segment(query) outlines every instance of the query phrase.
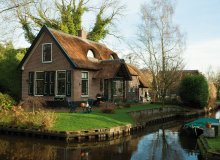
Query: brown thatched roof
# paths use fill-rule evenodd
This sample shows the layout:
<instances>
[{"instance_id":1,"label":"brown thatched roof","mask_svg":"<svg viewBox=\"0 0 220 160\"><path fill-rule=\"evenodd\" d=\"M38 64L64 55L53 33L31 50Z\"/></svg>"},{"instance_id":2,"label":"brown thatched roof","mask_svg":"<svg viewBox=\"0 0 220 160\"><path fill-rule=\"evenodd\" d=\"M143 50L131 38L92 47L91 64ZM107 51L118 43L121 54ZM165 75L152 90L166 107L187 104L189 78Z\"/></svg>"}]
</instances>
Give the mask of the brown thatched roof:
<instances>
[{"instance_id":1,"label":"brown thatched roof","mask_svg":"<svg viewBox=\"0 0 220 160\"><path fill-rule=\"evenodd\" d=\"M150 82L151 84L150 79L150 77L149 77L138 69L138 68L130 64L127 64L129 71L132 76L138 76L138 78L142 87L150 88L149 87L151 86Z\"/></svg>"},{"instance_id":2,"label":"brown thatched roof","mask_svg":"<svg viewBox=\"0 0 220 160\"><path fill-rule=\"evenodd\" d=\"M59 31L52 29L49 28L50 31L59 43L63 48L68 55L73 61L77 66L77 68L90 69L99 69L98 65L99 61L103 60L107 60L111 58L111 56L115 58L113 59L119 59L116 53L109 49L104 45L100 43L95 42L75 36ZM87 53L90 49L93 52L94 56L97 60L97 62L89 60L88 56L87 58Z\"/></svg>"},{"instance_id":3,"label":"brown thatched roof","mask_svg":"<svg viewBox=\"0 0 220 160\"><path fill-rule=\"evenodd\" d=\"M117 79L117 78L121 79L119 78L124 78L126 80L131 80L131 77L128 69L126 64L125 64L124 60L123 60L117 59L119 60L105 60L100 62L100 66L101 70L100 70L95 74L93 78L104 78L108 79L113 78Z\"/></svg>"}]
</instances>

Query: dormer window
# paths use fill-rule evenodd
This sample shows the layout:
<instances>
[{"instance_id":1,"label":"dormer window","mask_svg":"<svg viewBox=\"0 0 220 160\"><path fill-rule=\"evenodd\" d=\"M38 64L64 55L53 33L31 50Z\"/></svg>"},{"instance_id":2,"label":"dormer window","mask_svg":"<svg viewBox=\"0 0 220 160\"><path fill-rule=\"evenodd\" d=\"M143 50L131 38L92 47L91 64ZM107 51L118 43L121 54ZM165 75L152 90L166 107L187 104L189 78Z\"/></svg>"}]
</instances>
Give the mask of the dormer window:
<instances>
[{"instance_id":1,"label":"dormer window","mask_svg":"<svg viewBox=\"0 0 220 160\"><path fill-rule=\"evenodd\" d=\"M111 60L114 60L113 54L112 56L111 54L109 59Z\"/></svg>"},{"instance_id":2,"label":"dormer window","mask_svg":"<svg viewBox=\"0 0 220 160\"><path fill-rule=\"evenodd\" d=\"M52 43L44 43L42 46L42 63L48 63L52 62Z\"/></svg>"},{"instance_id":3,"label":"dormer window","mask_svg":"<svg viewBox=\"0 0 220 160\"><path fill-rule=\"evenodd\" d=\"M92 50L88 50L87 55L88 58L95 58L94 53L93 54Z\"/></svg>"},{"instance_id":4,"label":"dormer window","mask_svg":"<svg viewBox=\"0 0 220 160\"><path fill-rule=\"evenodd\" d=\"M98 60L95 54L92 50L88 50L87 54L87 58L91 61L96 61L94 62L98 61Z\"/></svg>"}]
</instances>

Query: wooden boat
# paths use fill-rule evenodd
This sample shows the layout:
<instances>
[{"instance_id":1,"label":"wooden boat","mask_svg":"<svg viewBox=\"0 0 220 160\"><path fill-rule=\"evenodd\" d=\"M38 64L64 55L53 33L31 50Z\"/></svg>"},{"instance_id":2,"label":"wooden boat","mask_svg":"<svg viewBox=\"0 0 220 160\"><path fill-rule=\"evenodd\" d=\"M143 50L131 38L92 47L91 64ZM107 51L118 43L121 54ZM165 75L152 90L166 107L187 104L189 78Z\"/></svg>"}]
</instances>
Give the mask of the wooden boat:
<instances>
[{"instance_id":1,"label":"wooden boat","mask_svg":"<svg viewBox=\"0 0 220 160\"><path fill-rule=\"evenodd\" d=\"M193 121L185 124L181 129L181 134L189 136L197 137L201 135L203 132L205 127L210 127L206 125L208 124L217 123L219 123L219 119L211 118L200 118L198 119Z\"/></svg>"}]
</instances>

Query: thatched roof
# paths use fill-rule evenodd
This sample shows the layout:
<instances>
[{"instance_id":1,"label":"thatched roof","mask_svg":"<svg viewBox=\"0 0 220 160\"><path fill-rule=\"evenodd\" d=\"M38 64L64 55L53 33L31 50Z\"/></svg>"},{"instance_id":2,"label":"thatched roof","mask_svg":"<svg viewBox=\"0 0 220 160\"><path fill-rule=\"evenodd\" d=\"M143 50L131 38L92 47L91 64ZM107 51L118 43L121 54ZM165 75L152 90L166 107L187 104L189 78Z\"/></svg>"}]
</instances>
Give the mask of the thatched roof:
<instances>
[{"instance_id":1,"label":"thatched roof","mask_svg":"<svg viewBox=\"0 0 220 160\"><path fill-rule=\"evenodd\" d=\"M141 87L148 88L151 86L150 77L149 77L138 69L138 68L130 64L127 64L127 66L131 75L134 76L138 76L139 82L140 80Z\"/></svg>"},{"instance_id":2,"label":"thatched roof","mask_svg":"<svg viewBox=\"0 0 220 160\"><path fill-rule=\"evenodd\" d=\"M95 42L85 39L75 36L59 31L49 28L50 31L72 60L76 63L77 67L77 68L90 69L99 69L98 65L99 61L103 60L107 60L111 58L111 56L115 58L113 59L119 59L116 53L111 50L104 45L100 43ZM95 63L95 61L91 61L87 56L87 54L90 49L93 52L94 56L97 60Z\"/></svg>"},{"instance_id":3,"label":"thatched roof","mask_svg":"<svg viewBox=\"0 0 220 160\"><path fill-rule=\"evenodd\" d=\"M131 80L131 76L128 69L126 64L125 64L124 60L119 59L117 60L104 60L100 62L100 66L101 70L100 70L95 74L93 78L104 78L108 79L112 78L116 79L119 78L119 79L123 77L125 81L126 80Z\"/></svg>"}]
</instances>

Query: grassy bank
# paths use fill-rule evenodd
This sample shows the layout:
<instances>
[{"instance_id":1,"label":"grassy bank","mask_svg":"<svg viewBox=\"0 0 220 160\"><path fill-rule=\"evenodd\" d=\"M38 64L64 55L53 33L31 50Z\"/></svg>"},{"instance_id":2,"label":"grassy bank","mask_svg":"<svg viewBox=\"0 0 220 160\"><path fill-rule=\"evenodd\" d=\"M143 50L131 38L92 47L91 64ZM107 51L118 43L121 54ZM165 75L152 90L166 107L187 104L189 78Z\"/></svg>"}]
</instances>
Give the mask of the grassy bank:
<instances>
[{"instance_id":1,"label":"grassy bank","mask_svg":"<svg viewBox=\"0 0 220 160\"><path fill-rule=\"evenodd\" d=\"M220 152L220 136L213 138L206 138L207 143L210 148L210 151L216 151Z\"/></svg>"},{"instance_id":2,"label":"grassy bank","mask_svg":"<svg viewBox=\"0 0 220 160\"><path fill-rule=\"evenodd\" d=\"M53 128L52 127L53 130L64 131L71 131L82 130L98 128L108 128L129 124L133 124L134 122L132 118L126 113L133 111L145 110L146 109L158 108L161 106L157 104L145 104L143 105L136 105L129 108L116 109L114 114L109 114L101 113L100 110L96 110L91 112L92 113L56 113L57 115L57 119Z\"/></svg>"}]
</instances>

